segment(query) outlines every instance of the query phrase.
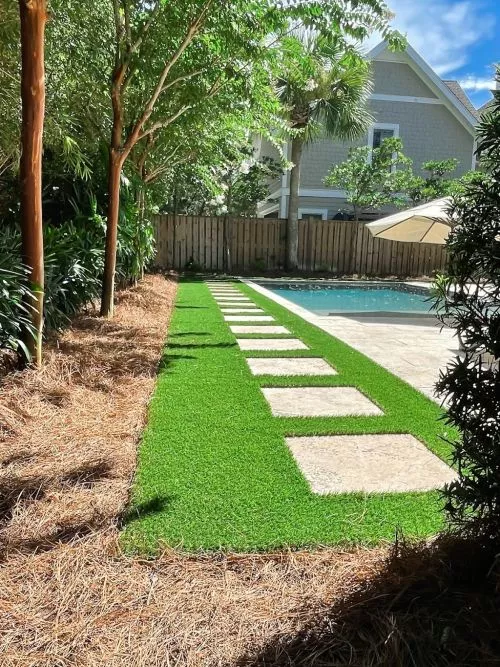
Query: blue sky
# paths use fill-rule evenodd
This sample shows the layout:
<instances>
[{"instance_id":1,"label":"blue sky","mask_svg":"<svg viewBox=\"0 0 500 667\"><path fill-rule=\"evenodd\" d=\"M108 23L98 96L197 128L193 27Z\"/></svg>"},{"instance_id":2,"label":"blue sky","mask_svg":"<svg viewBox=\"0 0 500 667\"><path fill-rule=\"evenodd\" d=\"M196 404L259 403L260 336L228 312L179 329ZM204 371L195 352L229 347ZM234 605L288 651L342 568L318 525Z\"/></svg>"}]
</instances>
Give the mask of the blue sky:
<instances>
[{"instance_id":1,"label":"blue sky","mask_svg":"<svg viewBox=\"0 0 500 667\"><path fill-rule=\"evenodd\" d=\"M500 0L386 0L396 16L394 26L407 35L409 42L443 79L458 79L477 108L491 97L489 89L493 87L493 64L500 62Z\"/></svg>"}]
</instances>

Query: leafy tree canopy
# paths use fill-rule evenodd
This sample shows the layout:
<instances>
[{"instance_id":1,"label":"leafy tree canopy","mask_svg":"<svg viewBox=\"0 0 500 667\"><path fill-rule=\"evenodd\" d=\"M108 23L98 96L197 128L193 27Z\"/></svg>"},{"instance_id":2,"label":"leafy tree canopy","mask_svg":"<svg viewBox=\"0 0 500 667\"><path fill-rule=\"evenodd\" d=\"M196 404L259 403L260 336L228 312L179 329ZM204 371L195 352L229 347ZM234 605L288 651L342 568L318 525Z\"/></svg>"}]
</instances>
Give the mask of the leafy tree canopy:
<instances>
[{"instance_id":1,"label":"leafy tree canopy","mask_svg":"<svg viewBox=\"0 0 500 667\"><path fill-rule=\"evenodd\" d=\"M338 187L346 191L346 200L352 207L355 219L358 219L360 214L370 209L378 209L387 205L401 206L407 202L403 194L407 173L411 167L412 161L403 154L403 142L398 138L388 138L381 142L380 147L372 150L367 146L358 147L350 150L348 160L342 164L334 166L330 171L324 181L326 185Z\"/></svg>"}]
</instances>

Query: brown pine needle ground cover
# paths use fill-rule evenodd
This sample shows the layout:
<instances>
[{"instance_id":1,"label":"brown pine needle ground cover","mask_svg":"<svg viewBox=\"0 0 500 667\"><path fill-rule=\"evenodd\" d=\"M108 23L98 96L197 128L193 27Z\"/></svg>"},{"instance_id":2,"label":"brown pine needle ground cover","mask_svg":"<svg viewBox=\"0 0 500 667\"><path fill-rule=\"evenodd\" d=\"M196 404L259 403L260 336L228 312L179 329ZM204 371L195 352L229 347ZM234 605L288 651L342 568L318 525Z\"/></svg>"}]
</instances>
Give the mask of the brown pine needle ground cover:
<instances>
[{"instance_id":1,"label":"brown pine needle ground cover","mask_svg":"<svg viewBox=\"0 0 500 667\"><path fill-rule=\"evenodd\" d=\"M91 315L77 318L71 330L47 347L43 370L5 376L0 387L1 454L0 499L2 561L0 575L0 666L5 667L128 667L179 666L200 667L266 665L497 665L499 618L494 569L486 579L480 558L460 550L466 570L449 567L455 557L446 542L427 547L341 551L333 549L264 555L210 554L195 556L168 550L154 562L124 557L118 548L118 521L124 510L135 465L137 441L142 428L175 295L175 282L156 276L119 295L116 318L110 323Z\"/></svg>"}]
</instances>

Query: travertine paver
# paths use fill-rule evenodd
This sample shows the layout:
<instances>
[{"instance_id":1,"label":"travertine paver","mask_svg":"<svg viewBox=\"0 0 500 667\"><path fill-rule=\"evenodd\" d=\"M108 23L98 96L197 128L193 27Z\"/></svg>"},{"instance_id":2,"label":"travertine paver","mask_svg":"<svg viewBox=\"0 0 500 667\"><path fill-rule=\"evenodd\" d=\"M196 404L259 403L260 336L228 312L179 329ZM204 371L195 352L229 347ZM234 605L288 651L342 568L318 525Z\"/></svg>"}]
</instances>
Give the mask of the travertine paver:
<instances>
[{"instance_id":1,"label":"travertine paver","mask_svg":"<svg viewBox=\"0 0 500 667\"><path fill-rule=\"evenodd\" d=\"M440 403L441 399L435 395L434 387L441 370L457 356L459 346L454 330L450 328L442 328L436 320L419 316L411 317L399 317L396 313L390 317L343 316L339 315L326 317L317 315L258 285L252 284L252 288L287 308L301 317L364 354L432 399Z\"/></svg>"},{"instance_id":2,"label":"travertine paver","mask_svg":"<svg viewBox=\"0 0 500 667\"><path fill-rule=\"evenodd\" d=\"M225 300L241 300L250 302L250 298L240 293L231 293L233 294L228 294L212 295L213 297L216 301Z\"/></svg>"},{"instance_id":3,"label":"travertine paver","mask_svg":"<svg viewBox=\"0 0 500 667\"><path fill-rule=\"evenodd\" d=\"M302 358L285 357L283 358L247 358L246 360L251 370L254 375L296 376L301 375L321 376L336 375L335 369L330 366L324 359L308 357Z\"/></svg>"},{"instance_id":4,"label":"travertine paver","mask_svg":"<svg viewBox=\"0 0 500 667\"><path fill-rule=\"evenodd\" d=\"M248 304L248 307L240 307L242 308L236 307L237 308L225 307L221 308L221 312L229 314L247 313L251 313L258 314L265 312L254 305Z\"/></svg>"},{"instance_id":5,"label":"travertine paver","mask_svg":"<svg viewBox=\"0 0 500 667\"><path fill-rule=\"evenodd\" d=\"M302 472L310 484L312 491L318 494L353 492L392 492L425 491L440 488L456 479L456 473L451 468L411 435L401 434L356 435L295 437L285 439Z\"/></svg>"},{"instance_id":6,"label":"travertine paver","mask_svg":"<svg viewBox=\"0 0 500 667\"><path fill-rule=\"evenodd\" d=\"M289 330L282 326L276 325L272 325L268 326L264 325L258 325L254 326L250 325L235 325L230 327L231 331L235 334L290 334Z\"/></svg>"},{"instance_id":7,"label":"travertine paver","mask_svg":"<svg viewBox=\"0 0 500 667\"><path fill-rule=\"evenodd\" d=\"M271 407L272 412L275 416L288 417L347 416L374 416L383 414L381 410L365 396L354 387L295 387L291 388L261 388Z\"/></svg>"},{"instance_id":8,"label":"travertine paver","mask_svg":"<svg viewBox=\"0 0 500 667\"><path fill-rule=\"evenodd\" d=\"M295 338L288 338L284 339L276 338L272 338L268 339L238 339L237 342L242 351L279 351L302 350L309 349L303 342Z\"/></svg>"},{"instance_id":9,"label":"travertine paver","mask_svg":"<svg viewBox=\"0 0 500 667\"><path fill-rule=\"evenodd\" d=\"M213 293L212 296L217 299L217 298L234 297L244 297L244 295L240 292L236 291L232 291L230 292L221 292Z\"/></svg>"},{"instance_id":10,"label":"travertine paver","mask_svg":"<svg viewBox=\"0 0 500 667\"><path fill-rule=\"evenodd\" d=\"M230 322L239 322L237 321L246 322L270 322L275 321L273 317L268 315L244 315L224 315L224 320Z\"/></svg>"}]
</instances>

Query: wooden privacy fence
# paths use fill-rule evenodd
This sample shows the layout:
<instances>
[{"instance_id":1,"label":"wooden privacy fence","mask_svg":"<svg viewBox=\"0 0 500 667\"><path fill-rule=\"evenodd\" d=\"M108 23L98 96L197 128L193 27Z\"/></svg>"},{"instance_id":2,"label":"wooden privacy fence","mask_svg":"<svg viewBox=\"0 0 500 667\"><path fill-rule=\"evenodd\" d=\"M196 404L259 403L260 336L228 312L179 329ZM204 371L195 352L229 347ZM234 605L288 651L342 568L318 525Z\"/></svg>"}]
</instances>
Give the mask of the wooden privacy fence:
<instances>
[{"instance_id":1,"label":"wooden privacy fence","mask_svg":"<svg viewBox=\"0 0 500 667\"><path fill-rule=\"evenodd\" d=\"M154 220L157 249L156 265L164 269L182 270L191 267L201 270L255 273L284 270L285 264L286 234L286 220L262 218L212 217L159 215ZM306 272L329 272L339 274L357 274L371 276L395 275L409 277L427 276L444 268L447 259L444 247L438 245L397 242L374 238L364 224L351 221L323 221L308 219L299 221L299 270Z\"/></svg>"}]
</instances>

